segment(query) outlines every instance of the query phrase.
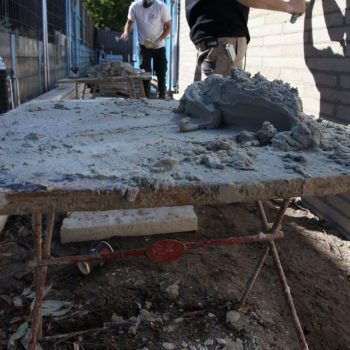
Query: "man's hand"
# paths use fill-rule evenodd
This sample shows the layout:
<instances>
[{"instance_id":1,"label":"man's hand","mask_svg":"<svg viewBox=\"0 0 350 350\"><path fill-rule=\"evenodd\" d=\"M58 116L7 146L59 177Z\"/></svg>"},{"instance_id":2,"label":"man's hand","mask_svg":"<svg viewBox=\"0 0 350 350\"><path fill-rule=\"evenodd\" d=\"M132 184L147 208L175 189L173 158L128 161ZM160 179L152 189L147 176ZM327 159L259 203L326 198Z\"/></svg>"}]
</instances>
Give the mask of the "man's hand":
<instances>
[{"instance_id":1,"label":"man's hand","mask_svg":"<svg viewBox=\"0 0 350 350\"><path fill-rule=\"evenodd\" d=\"M306 9L306 4L305 0L290 0L288 3L290 6L291 7L290 12L291 14L295 14L302 15L305 13Z\"/></svg>"},{"instance_id":2,"label":"man's hand","mask_svg":"<svg viewBox=\"0 0 350 350\"><path fill-rule=\"evenodd\" d=\"M126 41L129 39L129 33L127 32L123 32L123 33L120 38L121 40Z\"/></svg>"},{"instance_id":3,"label":"man's hand","mask_svg":"<svg viewBox=\"0 0 350 350\"><path fill-rule=\"evenodd\" d=\"M155 40L154 43L157 48L159 48L161 43L163 39L159 38Z\"/></svg>"},{"instance_id":4,"label":"man's hand","mask_svg":"<svg viewBox=\"0 0 350 350\"><path fill-rule=\"evenodd\" d=\"M290 0L286 2L282 0L235 0L245 6L253 8L263 9L277 11L286 12L292 14L296 14L301 15L305 13L306 9L306 4L305 0Z\"/></svg>"}]
</instances>

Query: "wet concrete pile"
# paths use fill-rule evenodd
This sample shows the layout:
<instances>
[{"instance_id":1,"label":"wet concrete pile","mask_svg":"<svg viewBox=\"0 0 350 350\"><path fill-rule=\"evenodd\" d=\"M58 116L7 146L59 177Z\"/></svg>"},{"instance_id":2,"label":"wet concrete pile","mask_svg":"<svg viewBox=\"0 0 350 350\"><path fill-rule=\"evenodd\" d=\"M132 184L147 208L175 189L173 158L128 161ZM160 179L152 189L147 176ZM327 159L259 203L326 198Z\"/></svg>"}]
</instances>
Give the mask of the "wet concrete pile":
<instances>
[{"instance_id":1,"label":"wet concrete pile","mask_svg":"<svg viewBox=\"0 0 350 350\"><path fill-rule=\"evenodd\" d=\"M243 146L263 146L271 144L275 147L285 151L318 147L322 139L322 135L318 126L313 117L307 116L302 112L302 103L297 90L279 80L270 81L266 79L259 73L252 77L249 73L234 68L230 77L224 78L219 75L212 75L203 81L195 83L187 88L184 95L181 99L177 112L186 114L190 116L181 120L180 131L187 132L202 129L229 128L238 132L237 143Z\"/></svg>"}]
</instances>

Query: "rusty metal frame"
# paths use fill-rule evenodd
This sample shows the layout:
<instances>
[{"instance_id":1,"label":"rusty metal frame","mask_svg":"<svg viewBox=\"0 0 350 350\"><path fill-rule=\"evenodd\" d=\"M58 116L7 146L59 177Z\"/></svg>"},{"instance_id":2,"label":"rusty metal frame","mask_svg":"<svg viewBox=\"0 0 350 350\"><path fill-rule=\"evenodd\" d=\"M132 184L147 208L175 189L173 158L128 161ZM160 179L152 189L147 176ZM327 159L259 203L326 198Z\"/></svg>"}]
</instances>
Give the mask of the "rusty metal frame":
<instances>
[{"instance_id":1,"label":"rusty metal frame","mask_svg":"<svg viewBox=\"0 0 350 350\"><path fill-rule=\"evenodd\" d=\"M44 296L48 266L55 265L75 264L79 262L99 261L108 261L136 257L145 257L154 262L165 262L175 260L188 250L227 245L237 245L253 243L265 243L265 246L256 266L250 276L246 284L245 289L239 302L238 307L242 307L246 300L270 252L274 261L285 297L292 316L294 325L300 345L300 350L308 350L308 346L302 329L292 297L279 257L276 247L275 241L283 238L284 236L280 226L291 199L285 199L282 204L275 220L271 226L268 222L261 200L256 202L262 224L263 232L254 235L239 237L232 237L224 239L218 239L195 242L181 242L173 240L161 240L153 244L149 247L122 251L116 251L103 254L83 255L55 258L51 257L51 245L55 216L55 211L54 207L49 213L46 234L43 238L42 225L42 213L38 210L33 213L35 235L34 239L35 259L31 264L34 268L35 284L36 294L34 308L32 314L32 322L30 348L32 350L36 349L37 342L43 338L42 331L42 307Z\"/></svg>"}]
</instances>

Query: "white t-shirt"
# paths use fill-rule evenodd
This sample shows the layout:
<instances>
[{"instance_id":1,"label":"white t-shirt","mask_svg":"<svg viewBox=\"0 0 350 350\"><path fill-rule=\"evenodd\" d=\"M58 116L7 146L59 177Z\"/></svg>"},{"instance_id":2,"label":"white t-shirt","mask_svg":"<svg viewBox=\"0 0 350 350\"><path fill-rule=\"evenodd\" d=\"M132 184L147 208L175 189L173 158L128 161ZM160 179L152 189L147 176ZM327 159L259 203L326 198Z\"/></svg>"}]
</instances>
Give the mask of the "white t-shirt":
<instances>
[{"instance_id":1,"label":"white t-shirt","mask_svg":"<svg viewBox=\"0 0 350 350\"><path fill-rule=\"evenodd\" d=\"M128 19L132 21L137 23L139 44L143 45L145 39L149 39L153 41L157 40L163 32L164 27L164 23L170 21L171 17L167 7L162 1L156 0L154 2L150 7L146 8L142 6L142 0L135 0L130 6L129 10ZM159 47L163 47L165 44L165 40L163 40L159 43Z\"/></svg>"}]
</instances>

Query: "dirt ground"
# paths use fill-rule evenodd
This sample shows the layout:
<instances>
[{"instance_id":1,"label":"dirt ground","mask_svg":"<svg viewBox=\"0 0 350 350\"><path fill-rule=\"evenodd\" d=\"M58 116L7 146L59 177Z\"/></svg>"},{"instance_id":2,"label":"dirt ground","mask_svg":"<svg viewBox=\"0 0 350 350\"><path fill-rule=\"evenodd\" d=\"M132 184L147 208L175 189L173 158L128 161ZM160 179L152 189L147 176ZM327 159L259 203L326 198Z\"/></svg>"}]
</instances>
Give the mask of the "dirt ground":
<instances>
[{"instance_id":1,"label":"dirt ground","mask_svg":"<svg viewBox=\"0 0 350 350\"><path fill-rule=\"evenodd\" d=\"M217 349L237 350L274 349L299 349L298 342L272 259L268 258L240 314L231 313L235 318L232 324L226 322L227 312L233 309L240 297L247 279L263 249L263 244L232 246L189 251L177 261L164 264L154 264L142 258L117 261L95 268L90 275L83 276L75 265L50 268L48 278L49 289L45 301L52 301L57 308L44 318L43 330L45 336L69 333L103 327L104 322L115 322L113 327L98 333L92 332L78 336L55 339L40 342L43 349L144 349L185 349L194 350ZM329 229L326 224L293 202L284 220L285 239L276 243L295 303L310 349L325 350L345 350L350 348L350 242L343 239ZM32 258L32 229L30 217L10 217L0 238L0 349L6 349L9 337L17 331L19 326L29 320L29 309L33 297L28 290L32 290L33 274L25 263ZM199 231L195 233L177 234L165 236L182 240L208 239L248 233L254 234L261 229L255 204L240 205L206 206L195 208L199 218ZM54 256L80 254L88 245L66 244L59 244L59 228L62 218L58 218L52 252ZM142 247L164 236L109 240L115 249L125 249ZM277 214L279 202L265 203L269 221ZM57 306L57 300L68 302ZM23 348L19 340L16 348Z\"/></svg>"}]
</instances>

